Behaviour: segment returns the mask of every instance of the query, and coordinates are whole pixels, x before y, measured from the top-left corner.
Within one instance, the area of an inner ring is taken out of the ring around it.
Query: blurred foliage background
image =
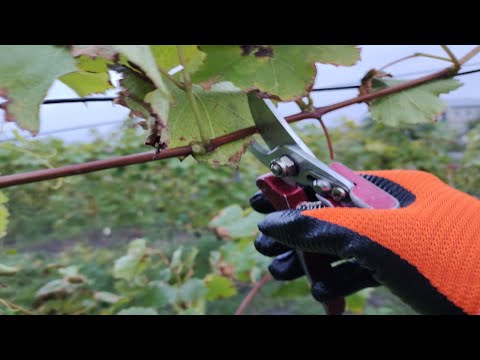
[[[248,199],[256,191],[255,178],[267,170],[248,153],[237,170],[225,167],[214,169],[196,163],[192,158],[161,161],[5,189],[0,198],[0,212],[9,211],[7,233],[0,241],[0,314],[233,314],[243,298],[255,283],[265,275],[269,260],[256,253],[253,246],[257,222],[263,217],[249,209]],[[473,125],[468,134],[462,136],[447,128],[445,123],[394,128],[367,119],[360,124],[342,118],[338,127],[330,130],[337,160],[355,169],[383,169],[404,168],[425,170],[434,173],[448,183],[475,196],[480,196],[480,124]],[[107,138],[98,137],[91,143],[66,144],[58,139],[23,140],[0,143],[1,174],[17,173],[46,167],[77,163],[149,150],[142,145],[142,136],[130,119],[122,128]],[[291,282],[269,282],[246,310],[250,314],[322,314],[324,309],[310,296],[305,278]],[[348,314],[413,314],[412,310],[383,288],[367,289],[348,298]],[[296,126],[296,130],[320,159],[327,161],[328,155],[325,138],[320,127],[315,124]],[[5,231],[0,221],[0,233]]]

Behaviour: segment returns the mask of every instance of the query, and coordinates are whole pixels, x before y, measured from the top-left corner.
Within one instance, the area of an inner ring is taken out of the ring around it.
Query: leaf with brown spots
[[[211,91],[206,91],[196,84],[193,89],[200,113],[201,119],[205,124],[210,139],[217,137],[254,125],[249,108],[246,94],[228,82],[212,85]],[[170,107],[170,118],[169,122],[170,130],[170,147],[176,147],[195,144],[201,141],[200,134],[188,99],[184,92],[172,86],[170,90],[174,100]],[[218,148],[212,152],[204,155],[194,155],[198,161],[206,162],[213,166],[226,165],[237,167],[240,160],[250,142],[250,138],[245,138]]]
[[[216,46],[203,45],[199,48],[208,55],[203,64],[193,77],[193,81],[202,85],[205,90],[209,90],[214,82],[229,81],[245,91],[256,89],[280,100],[286,101],[292,99],[299,99],[307,94],[315,78],[315,63],[320,63],[349,66],[354,64],[359,58],[359,49],[353,45],[220,45]]]
[[[114,61],[118,60],[118,50],[114,49],[112,45],[71,45],[71,52],[74,57],[87,56],[94,59],[98,57],[101,57],[108,60]]]

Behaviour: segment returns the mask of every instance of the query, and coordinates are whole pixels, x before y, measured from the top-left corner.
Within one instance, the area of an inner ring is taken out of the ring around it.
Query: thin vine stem
[[[447,45],[441,45],[442,49],[448,54],[451,60],[456,68],[460,68],[461,65],[456,57]]]
[[[330,160],[334,162],[335,158],[334,150],[329,132],[323,121],[321,117],[319,117],[318,120],[324,132],[326,139],[328,147]]]
[[[477,46],[460,59],[459,60],[459,64],[462,65],[463,65],[472,58],[480,52],[480,46]]]
[[[406,56],[391,62],[387,64],[380,68],[380,70],[384,70],[387,68],[404,61],[414,58],[419,57],[423,57],[435,59],[444,61],[453,62],[450,58],[434,55],[422,53],[414,53],[414,54]]]
[[[240,304],[235,313],[235,315],[242,315],[246,309],[260,290],[263,286],[273,279],[272,275],[268,272],[261,280],[257,282]]]
[[[184,84],[172,75],[165,69],[159,66],[157,66],[157,67],[159,71],[163,76],[169,80],[179,88],[183,90],[185,89],[185,88]]]
[[[8,301],[2,298],[0,298],[0,304],[1,304],[10,309],[17,311],[19,311],[24,314],[29,315],[35,315],[34,313],[29,310],[26,309],[21,306]]]

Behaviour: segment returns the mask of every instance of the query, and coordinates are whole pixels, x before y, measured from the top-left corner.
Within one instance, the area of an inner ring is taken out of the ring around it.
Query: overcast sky
[[[436,45],[361,45],[361,60],[355,65],[351,67],[338,67],[331,65],[318,65],[318,73],[314,87],[325,87],[351,85],[357,84],[367,71],[373,68],[378,68],[392,61],[417,52],[427,53],[446,56],[440,46]],[[101,123],[124,120],[130,111],[120,106],[108,103],[68,104],[43,105],[40,111],[41,125],[40,134],[66,128],[93,125]],[[424,58],[415,58],[390,67],[388,71],[396,76],[425,71],[425,73],[403,77],[408,78],[421,76],[444,67],[449,64],[439,60]],[[480,72],[464,76],[458,78],[465,83],[463,87],[447,95],[442,95],[443,100],[466,98],[480,101]],[[325,92],[311,93],[315,106],[325,105],[347,99],[357,95],[357,90],[342,90]],[[333,125],[338,117],[345,116],[355,119],[361,119],[369,113],[365,104],[359,104],[333,112],[324,117],[327,125]],[[47,96],[48,99],[78,97],[75,92],[60,82],[56,82],[51,88]],[[54,135],[67,140],[89,139],[88,130],[77,130]],[[475,46],[473,45],[451,45],[450,47],[459,58]],[[295,104],[283,104],[279,109],[280,113],[285,116],[299,111]],[[469,70],[480,68],[480,54],[477,58],[473,58],[463,70]],[[0,139],[11,137],[12,124],[6,124],[0,134]],[[98,127],[99,132],[107,133],[113,129],[115,125]],[[0,117],[3,123],[3,115],[0,111]]]

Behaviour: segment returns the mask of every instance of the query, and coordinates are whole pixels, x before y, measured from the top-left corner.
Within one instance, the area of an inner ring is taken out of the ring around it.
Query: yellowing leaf
[[[212,274],[209,274],[204,280],[207,290],[206,299],[210,301],[219,299],[223,299],[231,297],[237,294],[237,291],[231,279],[226,277]]]
[[[432,122],[436,121],[438,117],[445,109],[445,104],[439,99],[439,95],[448,93],[462,86],[462,83],[455,79],[448,79],[433,81],[401,92],[375,99],[370,103],[370,111],[373,120],[379,121],[391,126],[397,126],[403,124],[415,124]],[[396,80],[382,79],[372,78],[372,90],[377,91],[381,89],[402,83],[404,81]]]
[[[0,193],[0,238],[2,238],[6,233],[8,222],[8,218],[9,214],[7,209],[4,205],[8,200],[6,196],[1,192]]]
[[[108,90],[114,88],[110,82],[108,73],[96,73],[84,71],[80,71],[65,75],[59,78],[60,82],[61,81],[74,90],[80,97],[84,97],[90,94],[97,93],[103,93]]]
[[[168,71],[177,66],[180,65],[176,45],[151,45],[152,52],[157,64]],[[182,49],[184,54],[185,60],[189,73],[192,74],[197,71],[203,62],[206,55],[201,51],[200,51],[196,45],[182,45]]]
[[[203,45],[199,48],[207,54],[204,63],[193,77],[194,82],[200,82],[207,90],[212,84],[222,81],[229,81],[243,90],[247,90],[255,88],[286,101],[293,98],[301,98],[308,93],[307,88],[312,85],[315,78],[315,62],[348,66],[354,64],[359,58],[359,49],[353,45],[215,45]]]
[[[0,45],[0,97],[5,97],[8,101],[0,105],[6,112],[5,117],[7,121],[15,121],[20,127],[29,131],[33,134],[39,133],[39,107],[48,90],[55,79],[62,75],[76,71],[75,61],[66,47],[50,45]]]

